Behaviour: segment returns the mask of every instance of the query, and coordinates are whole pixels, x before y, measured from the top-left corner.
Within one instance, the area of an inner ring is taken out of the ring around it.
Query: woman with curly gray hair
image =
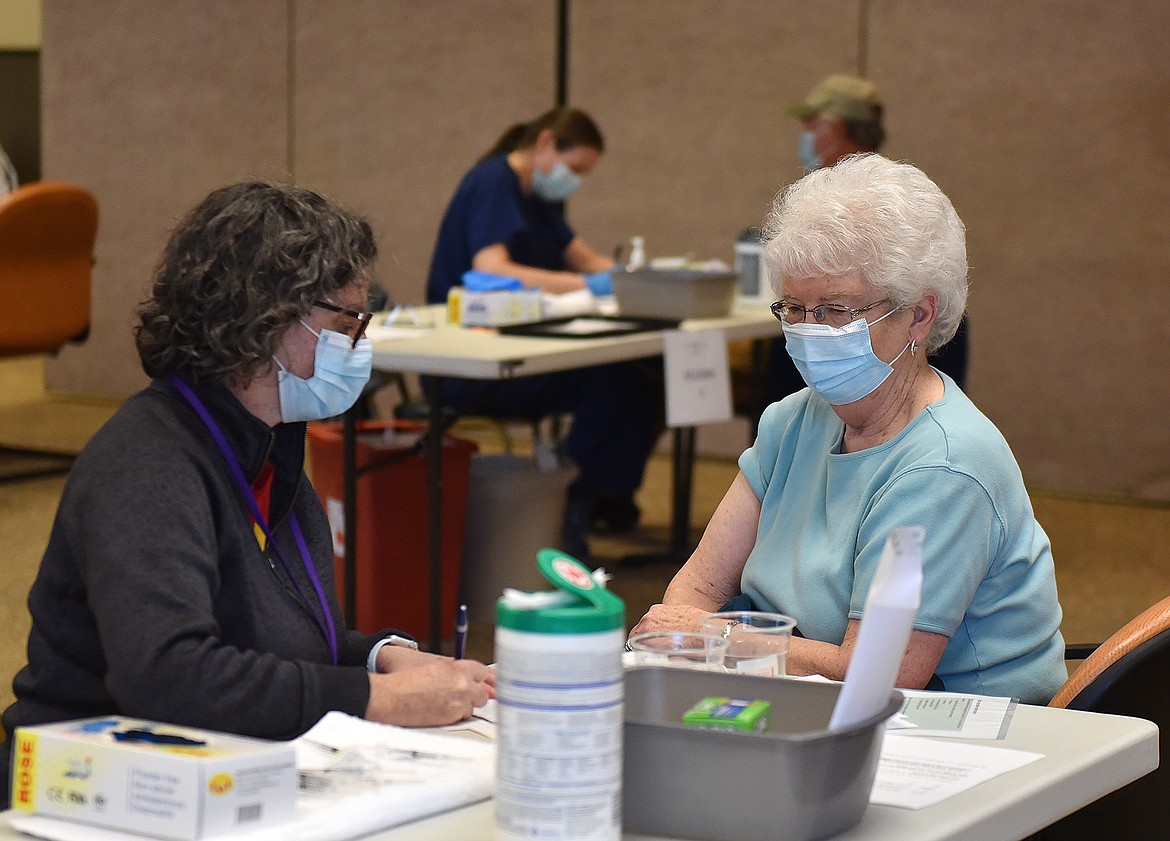
[[[899,525],[924,526],[922,603],[898,677],[899,686],[1016,697],[1031,703],[1046,703],[1065,679],[1061,618],[1049,541],[1035,518],[1016,461],[1002,435],[948,376],[927,364],[926,355],[952,338],[965,309],[968,283],[964,227],[947,196],[918,168],[863,154],[813,172],[781,192],[765,222],[765,257],[779,296],[771,309],[784,326],[785,344],[808,388],[770,406],[761,418],[757,440],[739,459],[740,470],[692,556],[634,631],[697,627],[704,615],[730,603],[794,616],[802,637],[793,640],[787,663],[789,672],[842,679],[853,650],[865,600],[888,534]]]
[[[136,344],[151,385],[129,398],[78,457],[66,485],[39,574],[30,593],[29,663],[14,679],[15,703],[3,714],[5,728],[114,713],[282,740],[301,734],[331,709],[403,726],[457,722],[488,700],[494,679],[486,665],[423,653],[407,635],[389,630],[371,636],[346,629],[335,595],[331,531],[321,505],[303,470],[306,421],[334,416],[351,407],[370,375],[371,355],[366,307],[376,249],[370,226],[307,188],[246,181],[214,191],[174,228],[154,277],[150,297],[140,305]]]

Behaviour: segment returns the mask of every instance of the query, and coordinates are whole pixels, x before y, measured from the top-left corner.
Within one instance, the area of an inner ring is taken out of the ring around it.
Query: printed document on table
[[[883,743],[876,776],[869,803],[915,809],[932,805],[1004,773],[1017,769],[1042,758],[1041,754],[999,747],[981,746],[924,739],[906,739],[886,738]]]
[[[971,739],[1001,740],[1006,737],[1017,703],[1016,699],[1009,698],[907,690],[902,690],[904,697],[903,707],[886,731],[891,734]]]

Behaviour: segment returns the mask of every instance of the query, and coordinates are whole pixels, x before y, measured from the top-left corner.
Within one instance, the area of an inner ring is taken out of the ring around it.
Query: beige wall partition
[[[369,217],[380,238],[379,278],[397,301],[419,304],[424,302],[426,275],[441,214],[462,175],[509,125],[532,118],[553,105],[557,8],[550,0],[430,2],[347,1],[295,2],[295,174],[298,181],[333,195]]]
[[[66,348],[48,367],[48,385],[55,390],[122,396],[145,385],[130,335],[134,304],[142,298],[168,231],[179,216],[215,187],[246,176],[295,181],[317,188],[370,218],[380,236],[379,274],[396,299],[421,303],[430,253],[441,212],[462,173],[508,124],[529,118],[550,105],[554,95],[555,5],[541,0],[500,4],[491,0],[445,3],[332,2],[328,0],[177,0],[46,0],[44,10],[44,177],[76,180],[96,192],[101,208],[91,336],[84,345]]]
[[[730,258],[735,235],[761,219],[774,192],[800,173],[795,151],[798,126],[782,110],[828,72],[856,70],[863,62],[888,100],[889,155],[919,164],[951,195],[970,230],[972,358],[969,392],[1006,434],[1031,485],[1114,493],[1155,492],[1170,472],[1170,389],[1163,374],[1167,341],[1170,181],[1165,126],[1170,124],[1170,6],[1159,0],[938,2],[934,0],[828,0],[824,2],[721,0],[574,0],[570,18],[569,99],[599,118],[610,151],[570,207],[571,221],[603,251],[640,233],[651,253]],[[400,301],[419,301],[439,216],[460,175],[507,124],[534,115],[554,101],[556,4],[548,0],[475,0],[417,3],[370,0],[174,0],[44,0],[44,174],[90,185],[102,203],[92,338],[49,367],[52,388],[122,395],[143,384],[128,335],[132,312],[172,219],[214,185],[243,176],[290,177],[328,193],[371,218],[381,235],[380,277]]]
[[[189,207],[217,185],[248,176],[281,178],[287,170],[287,4],[282,0],[209,0],[205,2],[159,3],[136,0],[50,0],[44,4],[44,43],[42,51],[42,177],[80,182],[94,192],[100,205],[100,223],[93,282],[92,331],[86,344],[66,348],[48,370],[48,385],[57,390],[123,396],[145,385],[130,333],[134,305],[143,297],[168,230]]]
[[[972,366],[968,391],[1005,434],[1020,459],[1026,480],[1036,486],[1170,497],[1170,330],[1166,316],[1170,311],[1170,228],[1165,219],[1170,207],[1170,5],[1152,0],[944,3],[927,0],[885,0],[871,3],[870,68],[889,97],[891,154],[907,157],[928,171],[951,197],[967,226],[971,270]]]

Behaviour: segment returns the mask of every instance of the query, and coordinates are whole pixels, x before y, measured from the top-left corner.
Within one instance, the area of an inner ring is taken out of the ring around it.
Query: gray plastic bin
[[[643,269],[632,271],[615,271],[612,278],[614,295],[621,315],[675,319],[726,317],[730,313],[736,292],[738,276],[732,272],[709,272],[689,270],[660,270]]]
[[[527,590],[543,590],[549,587],[534,561],[539,548],[559,546],[568,486],[577,474],[576,466],[564,464],[547,471],[540,470],[532,457],[504,454],[476,454],[471,459],[465,541],[460,593],[473,618],[494,620],[497,600],[505,587]]]
[[[861,821],[876,772],[885,721],[901,708],[902,694],[893,690],[884,712],[861,724],[829,732],[826,728],[840,687],[836,684],[648,666],[626,669],[623,793],[623,825],[627,831],[676,837],[725,841],[805,841],[835,834]],[[707,730],[681,724],[682,714],[694,703],[707,695],[770,700],[771,718],[768,730],[760,733]]]

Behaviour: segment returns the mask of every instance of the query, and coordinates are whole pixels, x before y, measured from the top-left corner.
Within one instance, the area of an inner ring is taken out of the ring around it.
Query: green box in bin
[[[767,729],[769,720],[770,702],[759,699],[754,699],[708,696],[701,699],[684,713],[682,719],[685,724],[712,729],[748,731],[762,731]]]

